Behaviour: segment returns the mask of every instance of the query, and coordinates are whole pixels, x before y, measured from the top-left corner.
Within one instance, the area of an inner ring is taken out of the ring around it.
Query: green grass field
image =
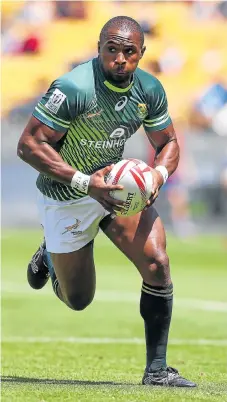
[[[26,266],[41,237],[41,232],[5,231],[2,236],[2,401],[17,402],[83,401],[96,402],[122,401],[126,402],[145,401],[197,401],[227,401],[227,257],[221,237],[206,237],[180,242],[168,235],[168,249],[171,261],[175,293],[175,300],[168,352],[168,363],[179,370],[185,376],[198,383],[198,388],[193,390],[153,388],[140,385],[145,363],[145,349],[143,339],[143,323],[139,313],[139,304],[141,280],[133,265],[101,234],[96,239],[95,255],[97,271],[97,290],[96,297],[92,305],[82,312],[73,312],[57,299],[52,291],[50,283],[40,291],[30,289],[26,281]]]

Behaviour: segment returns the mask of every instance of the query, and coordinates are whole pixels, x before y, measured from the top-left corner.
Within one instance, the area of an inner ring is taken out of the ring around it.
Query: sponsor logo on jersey
[[[79,226],[81,222],[79,219],[75,218],[76,222],[73,224],[69,226],[67,226],[65,227],[65,231],[62,232],[62,236],[63,235],[66,233],[71,232],[72,235],[75,236],[83,233],[81,232],[83,231],[78,231],[76,230]]]
[[[81,139],[80,144],[81,146],[90,148],[101,149],[109,149],[117,147],[123,147],[126,141],[126,138],[122,139],[116,138],[118,139],[114,139],[103,141],[97,141],[93,140]]]
[[[138,106],[137,112],[137,116],[142,119],[144,119],[147,115],[148,111],[147,110],[147,105],[142,103],[139,103]]]
[[[45,103],[45,107],[53,113],[56,114],[58,111],[61,105],[64,101],[66,97],[67,96],[58,89],[55,89],[53,93],[50,97],[46,104]]]
[[[123,109],[126,105],[128,101],[128,97],[126,96],[122,96],[115,106],[115,111],[119,111]]]

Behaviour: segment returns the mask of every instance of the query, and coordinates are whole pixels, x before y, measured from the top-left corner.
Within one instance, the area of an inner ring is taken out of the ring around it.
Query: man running
[[[177,167],[179,159],[179,148],[173,126],[168,113],[166,95],[161,83],[153,76],[136,67],[145,52],[143,31],[137,22],[129,17],[119,16],[108,21],[101,30],[98,46],[98,57],[78,66],[52,83],[48,91],[37,105],[19,141],[18,148],[18,156],[40,172],[37,182],[41,220],[44,230],[45,240],[33,257],[28,267],[28,281],[33,288],[38,289],[44,286],[50,274],[55,294],[69,307],[75,310],[83,310],[92,302],[95,291],[95,269],[93,255],[94,239],[100,227],[105,234],[133,263],[140,273],[143,281],[140,304],[140,310],[145,326],[147,361],[142,383],[149,385],[158,385],[184,387],[193,387],[197,385],[180,376],[177,370],[167,366],[166,355],[168,336],[172,312],[173,290],[166,247],[165,233],[161,220],[152,204],[157,197],[159,189]],[[134,216],[125,218],[115,215],[114,211],[124,208],[124,203],[113,199],[109,194],[110,190],[122,188],[118,185],[110,186],[105,183],[105,177],[111,169],[113,164],[121,160],[126,140],[138,130],[143,125],[151,144],[156,150],[155,167],[152,171],[154,181],[152,195],[147,209]]]

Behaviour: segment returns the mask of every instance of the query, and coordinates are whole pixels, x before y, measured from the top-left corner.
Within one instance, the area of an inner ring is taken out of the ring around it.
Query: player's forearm
[[[32,136],[28,136],[27,138],[22,141],[19,141],[17,153],[20,158],[27,163],[40,172],[59,182],[66,184],[70,184],[73,176],[77,170],[72,167],[64,162],[60,155],[46,142],[37,142]]]
[[[179,161],[180,153],[179,146],[176,140],[174,140],[169,142],[161,149],[157,149],[156,155],[154,161],[155,167],[160,165],[165,166],[168,172],[168,176],[170,176],[176,169],[178,165]]]

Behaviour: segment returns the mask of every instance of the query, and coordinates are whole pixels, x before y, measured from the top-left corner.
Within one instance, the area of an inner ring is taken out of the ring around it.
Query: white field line
[[[216,301],[210,300],[205,300],[185,298],[174,298],[174,305],[178,308],[186,308],[192,310],[212,311],[219,312],[227,312],[227,302]],[[99,302],[112,303],[138,303],[140,296],[140,291],[136,292],[124,292],[112,290],[98,290],[96,293],[95,300]],[[18,284],[7,282],[3,282],[1,290],[2,291],[2,295],[6,294],[15,295],[22,294],[45,295],[52,296],[53,292],[51,288],[47,287],[43,289],[39,292],[35,291],[25,284]]]
[[[16,343],[50,343],[59,342],[64,343],[87,344],[131,344],[144,345],[144,338],[103,338],[69,337],[28,337],[12,336],[10,337],[3,337],[1,342]],[[170,339],[169,343],[170,345],[199,346],[227,346],[227,339],[221,340],[216,339],[212,340],[206,339]]]

